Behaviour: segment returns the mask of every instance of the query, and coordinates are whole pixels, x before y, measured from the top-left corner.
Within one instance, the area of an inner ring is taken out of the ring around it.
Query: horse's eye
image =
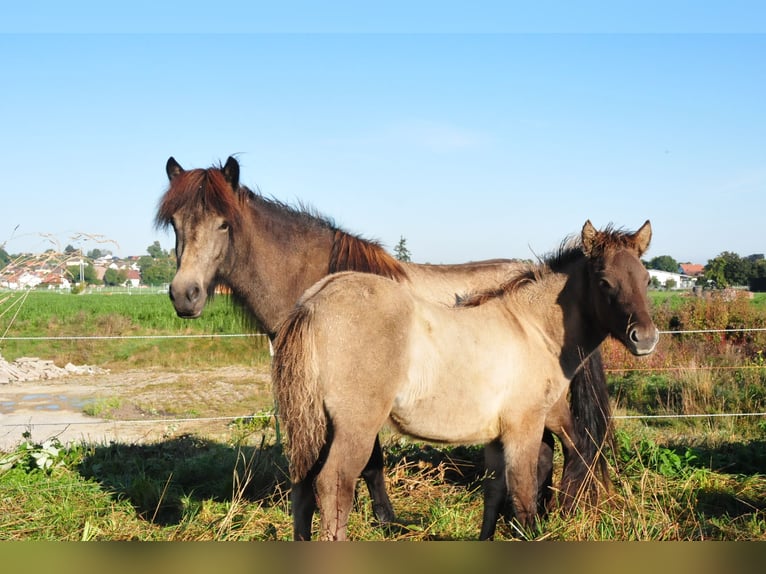
[[[224,222],[219,226],[219,230],[222,231],[228,231],[230,226],[228,222]]]
[[[609,281],[603,278],[599,280],[599,287],[605,291],[610,292],[614,289],[613,288]]]

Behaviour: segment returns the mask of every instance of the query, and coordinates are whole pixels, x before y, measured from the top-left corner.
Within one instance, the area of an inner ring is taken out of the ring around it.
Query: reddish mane
[[[383,276],[399,281],[405,279],[407,275],[402,263],[387,253],[377,242],[361,239],[340,230],[335,230],[331,256],[329,266],[329,273],[341,271],[352,271],[365,272]]]

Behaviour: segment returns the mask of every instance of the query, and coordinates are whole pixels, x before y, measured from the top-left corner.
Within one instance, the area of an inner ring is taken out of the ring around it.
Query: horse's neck
[[[255,204],[235,248],[235,255],[230,261],[225,281],[248,311],[256,318],[261,328],[272,336],[303,292],[327,273],[332,241],[332,230],[302,225],[297,219],[284,216],[284,221],[274,221],[280,214]]]
[[[515,306],[528,316],[533,316],[538,329],[546,334],[549,352],[558,355],[562,371],[570,379],[580,366],[583,359],[589,355],[598,347],[605,337],[597,325],[589,311],[585,267],[576,266],[569,274],[553,273],[538,282],[528,285],[512,295]]]

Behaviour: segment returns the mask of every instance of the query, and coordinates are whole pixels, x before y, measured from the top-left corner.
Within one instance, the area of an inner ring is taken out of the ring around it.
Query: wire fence
[[[106,422],[124,425],[164,425],[184,423],[225,422],[245,421],[271,418],[279,415],[274,414],[246,414],[231,416],[209,417],[133,419],[119,420],[67,421],[35,423],[24,422],[14,423],[0,422],[0,428],[13,428],[33,426],[54,426],[59,427],[97,425],[102,425]],[[1,337],[0,341],[91,341],[108,340],[185,339],[240,338],[267,337],[262,333],[237,333],[233,334],[212,333],[208,334],[193,334],[114,336],[91,335],[87,336],[43,336]],[[612,415],[612,419],[619,420],[694,419],[708,419],[732,417],[765,417],[766,412],[747,412],[741,413],[668,414]],[[629,367],[604,369],[607,373],[626,372],[656,372],[689,370],[741,370],[746,369],[761,370],[766,369],[766,365],[704,365],[649,367]],[[754,332],[766,332],[766,328],[729,328],[721,329],[669,330],[659,331],[660,335],[675,335],[712,334]]]

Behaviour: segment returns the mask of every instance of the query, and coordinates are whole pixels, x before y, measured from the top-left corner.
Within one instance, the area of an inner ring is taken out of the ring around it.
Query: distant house
[[[670,285],[672,290],[678,290],[691,289],[695,284],[696,278],[690,276],[685,274],[664,271],[653,269],[648,269],[649,274],[652,279],[656,279],[661,287],[666,288]]]
[[[141,282],[141,276],[140,271],[132,268],[128,268],[125,270],[126,276],[126,285],[133,287],[139,287]]]
[[[697,277],[704,274],[704,266],[700,264],[686,263],[680,263],[679,266],[679,270],[681,274],[686,275],[690,277]]]

